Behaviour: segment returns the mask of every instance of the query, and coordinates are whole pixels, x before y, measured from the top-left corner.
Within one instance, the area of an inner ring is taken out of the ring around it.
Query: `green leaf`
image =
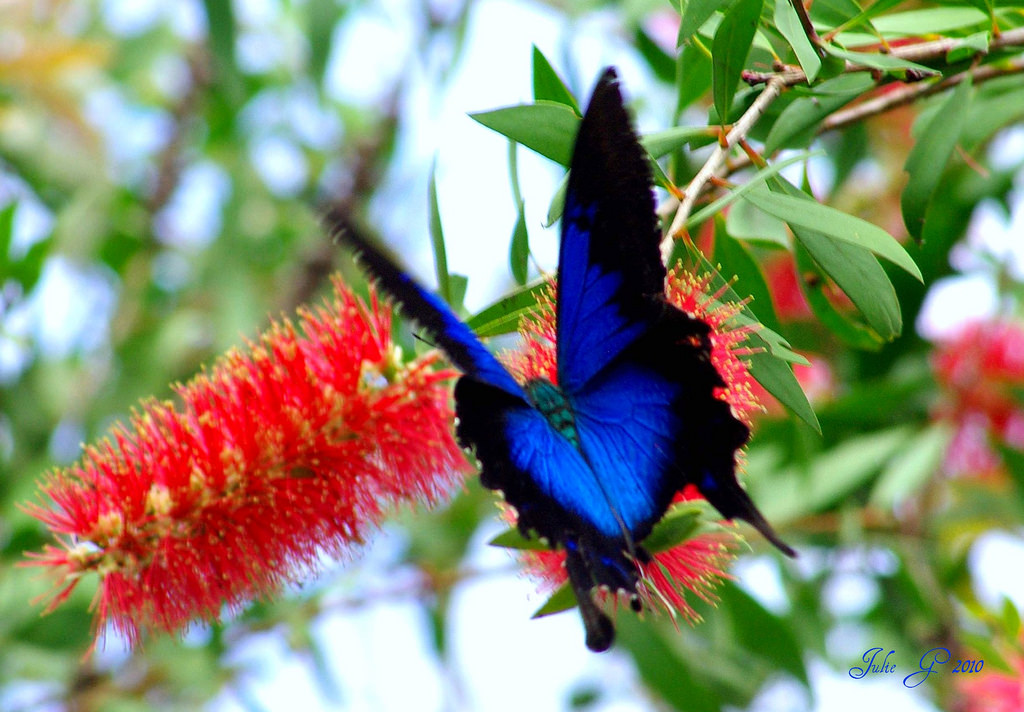
[[[1018,640],[1020,635],[1021,627],[1021,618],[1020,613],[1013,600],[1009,597],[1004,595],[1001,608],[1001,623],[1004,633],[1009,640]]]
[[[901,452],[888,463],[877,480],[870,496],[870,501],[873,505],[887,509],[898,505],[916,492],[927,482],[934,477],[945,453],[952,436],[950,428],[942,423],[934,423],[913,437]]]
[[[787,671],[805,685],[809,684],[806,667],[802,655],[802,650],[791,625],[765,608],[744,590],[734,584],[726,582],[715,591],[720,600],[720,609],[727,612],[735,639],[751,653],[770,662],[772,666]]]
[[[567,167],[571,160],[572,150],[580,120],[579,116],[564,104],[544,101],[533,104],[511,106],[491,111],[470,114],[471,118],[485,126]]]
[[[906,251],[891,235],[871,223],[821,204],[809,197],[805,199],[772,191],[752,191],[743,196],[758,208],[788,223],[791,228],[800,227],[818,231],[823,235],[830,238],[864,248],[892,262],[923,282],[920,270]]]
[[[452,296],[453,296],[448,269],[445,243],[438,202],[436,186],[436,162],[431,168],[428,187],[429,219],[429,228],[435,263],[435,269],[438,285],[438,291],[442,299],[449,305],[453,305]]]
[[[887,15],[874,19],[874,27],[881,33],[887,36],[921,36],[928,33],[945,34],[955,30],[963,30],[967,28],[986,26],[990,20],[988,14],[977,8],[953,5],[946,7],[932,7]]]
[[[792,48],[802,69],[806,76],[809,83],[813,83],[822,65],[820,56],[811,41],[808,37],[790,0],[777,0],[775,4],[774,20],[776,27]]]
[[[331,0],[310,0],[306,6],[306,36],[309,49],[309,72],[317,86],[321,87],[332,48],[332,42],[335,28],[347,12],[349,5]]]
[[[569,583],[565,583],[556,590],[541,607],[536,610],[530,618],[536,619],[566,611],[574,608],[577,604],[577,599]]]
[[[726,4],[726,0],[688,0],[682,13],[677,42],[677,47],[682,47],[719,8]]]
[[[751,307],[762,323],[777,332],[779,325],[767,284],[756,261],[749,253],[744,245],[728,234],[723,224],[718,224],[716,228],[714,250],[712,259],[724,274],[733,274],[736,278],[734,288],[738,295],[751,297]]]
[[[917,240],[921,239],[927,210],[962,131],[970,102],[971,90],[971,78],[968,74],[966,79],[957,87],[928,119],[919,133],[904,166],[909,178],[901,196],[901,207],[904,223],[910,235]]]
[[[10,257],[10,249],[13,238],[13,233],[14,217],[18,203],[15,201],[10,201],[0,212],[0,287],[7,274]]]
[[[488,542],[489,546],[516,550],[547,551],[552,547],[540,541],[539,538],[526,538],[516,527],[512,527],[497,535]]]
[[[723,124],[725,122],[754,38],[764,0],[734,0],[715,33],[712,44],[712,88],[714,107]]]
[[[522,286],[526,284],[528,277],[529,242],[525,216],[524,203],[519,203],[518,215],[511,240],[509,261],[512,274],[517,283]]]
[[[711,60],[705,50],[695,42],[688,42],[683,46],[678,59],[678,91],[675,115],[678,119],[686,108],[705,94],[711,85]]]
[[[665,638],[658,628],[648,622],[619,619],[617,629],[617,636],[623,646],[629,649],[633,658],[633,662],[643,681],[649,689],[664,699],[670,709],[692,712],[722,712],[722,702],[715,690],[705,681],[705,674],[694,670],[689,660]],[[699,665],[701,661],[693,661]]]
[[[209,43],[217,60],[218,68],[226,74],[233,75],[236,67],[235,56],[236,30],[235,20],[232,3],[221,0],[202,0],[206,15]]]
[[[561,181],[553,194],[544,225],[544,227],[550,227],[562,216],[568,184],[568,175],[565,175]]]
[[[752,333],[747,335],[747,341],[753,352],[742,357],[747,363],[751,376],[785,407],[820,434],[821,426],[802,388],[796,378],[790,364],[769,353],[769,346],[758,333]]]
[[[683,147],[695,140],[704,141],[708,139],[714,140],[715,130],[704,127],[674,127],[672,128],[647,134],[640,137],[640,143],[652,158],[657,159]]]
[[[980,54],[988,54],[989,46],[991,39],[991,32],[987,31],[981,31],[959,39],[955,46],[948,51],[945,59],[947,64],[954,64],[968,59]]]
[[[784,222],[762,212],[746,201],[739,201],[733,204],[726,217],[726,225],[728,232],[736,238],[749,242],[759,242],[768,243],[788,249],[790,245],[789,230]]]
[[[878,350],[884,340],[875,331],[847,317],[836,309],[827,298],[823,290],[826,280],[826,274],[811,257],[799,238],[794,246],[794,253],[800,287],[815,317],[832,333],[851,347],[866,350]],[[822,247],[827,250],[842,243],[825,240]],[[808,278],[812,275],[817,279],[812,285]],[[871,254],[864,252],[870,259],[875,260]],[[801,231],[808,234],[812,231]]]
[[[666,53],[639,25],[634,33],[634,45],[659,80],[669,84],[674,83],[676,76],[676,65],[675,58]]]
[[[503,334],[510,333],[516,330],[521,318],[532,311],[536,304],[537,296],[544,290],[548,288],[548,281],[544,280],[537,283],[523,288],[505,297],[468,319],[466,323],[481,338]]]
[[[823,154],[823,151],[804,152],[791,156],[784,161],[775,162],[761,169],[745,182],[690,216],[684,225],[691,230],[710,217],[720,212],[728,205],[752,191],[760,191],[765,192],[765,182],[775,177],[788,166],[805,161],[812,157]]]
[[[681,503],[673,506],[655,526],[651,533],[643,542],[644,548],[650,553],[656,553],[670,549],[689,539],[693,538],[699,531],[703,520],[711,520],[721,517],[713,511],[708,503],[701,501],[694,501]]]
[[[577,115],[581,114],[579,107],[571,93],[541,51],[534,44],[532,52],[533,93],[535,101],[548,101],[567,106]]]
[[[905,427],[898,427],[848,438],[838,445],[814,458],[807,469],[802,466],[780,468],[776,465],[765,471],[758,470],[759,461],[751,458],[748,464],[748,489],[766,517],[778,526],[809,514],[826,510],[838,504],[853,491],[867,483],[876,472],[896,453],[903,447],[911,435],[911,430]]]
[[[831,55],[858,65],[888,72],[903,72],[907,70],[912,70],[927,76],[940,74],[937,70],[890,54],[855,52],[843,49],[833,44],[825,44],[823,49]]]
[[[800,148],[809,145],[816,135],[818,127],[827,116],[861,95],[875,84],[869,75],[861,73],[843,75],[825,81],[815,88],[811,95],[797,98],[788,105],[774,122],[765,141],[764,153],[769,155],[783,147]]]

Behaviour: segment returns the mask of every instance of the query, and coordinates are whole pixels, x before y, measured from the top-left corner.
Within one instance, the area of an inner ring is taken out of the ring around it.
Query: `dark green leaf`
[[[809,683],[800,645],[791,626],[785,621],[763,607],[759,602],[738,586],[727,582],[716,591],[720,599],[720,609],[728,613],[736,640],[753,654],[770,662],[772,666],[787,671],[807,686]]]
[[[501,548],[520,550],[544,551],[552,549],[549,545],[542,543],[538,538],[530,538],[524,537],[518,528],[512,527],[497,535],[488,542],[488,545]]]
[[[855,348],[867,350],[879,350],[883,340],[876,332],[842,314],[831,303],[823,292],[827,281],[826,275],[819,266],[811,257],[799,238],[793,248],[800,287],[816,318],[833,334],[847,344]],[[825,240],[822,246],[827,250],[842,244]],[[874,259],[870,253],[865,253],[869,258]],[[802,233],[812,233],[803,229]],[[815,280],[811,284],[811,276]]]
[[[757,25],[763,4],[763,0],[734,0],[716,31],[712,44],[712,82],[714,107],[723,124],[728,114],[757,29]]]
[[[0,286],[7,274],[10,255],[10,249],[13,237],[13,231],[14,217],[17,206],[17,202],[11,200],[0,212]]]
[[[698,532],[703,518],[712,519],[717,517],[706,502],[695,501],[678,504],[672,507],[656,525],[651,533],[643,542],[644,548],[651,554],[670,549],[691,538]]]
[[[327,65],[332,49],[332,41],[335,29],[346,13],[349,5],[345,3],[339,3],[334,0],[311,0],[306,4],[307,16],[307,29],[306,36],[309,49],[309,71],[314,81],[318,86],[322,84]]]
[[[472,118],[487,127],[565,166],[569,165],[580,118],[573,110],[563,104],[551,102],[540,102],[533,104],[511,106],[491,111],[469,114]]]
[[[579,107],[571,93],[541,51],[534,44],[532,54],[533,95],[535,101],[549,101],[567,106],[577,115],[581,114]]]
[[[635,46],[659,80],[666,83],[675,83],[676,63],[674,57],[670,56],[655,43],[641,27],[637,27],[635,34]]]
[[[536,619],[555,614],[574,608],[577,604],[577,600],[573,591],[570,585],[567,582],[557,589],[542,606],[535,611],[531,617],[532,619]]]
[[[528,277],[529,241],[525,215],[524,204],[520,203],[516,222],[511,240],[509,261],[512,274],[518,285],[525,285]]]
[[[909,178],[901,196],[901,207],[904,223],[910,235],[919,240],[922,234],[927,210],[962,130],[970,103],[971,89],[970,74],[943,102],[922,127],[904,166]]]
[[[619,620],[618,637],[622,645],[630,650],[635,665],[646,685],[669,704],[672,709],[694,712],[721,712],[722,704],[717,694],[703,680],[704,676],[694,671],[689,661],[666,640],[660,629],[647,622],[632,620]]]
[[[954,64],[966,60],[979,54],[988,54],[989,46],[991,39],[991,33],[988,31],[981,31],[959,39],[956,45],[949,50],[946,55],[946,64]]]
[[[919,280],[923,281],[920,270],[903,247],[890,235],[880,228],[859,218],[821,204],[810,198],[805,199],[770,191],[752,191],[743,196],[758,208],[788,223],[792,227],[802,227],[818,231],[827,237],[867,249],[899,266]]]
[[[821,426],[804,392],[794,374],[791,365],[770,353],[768,344],[756,332],[747,335],[747,341],[753,351],[742,358],[747,362],[751,375],[774,397],[784,406],[820,434]]]
[[[203,0],[206,17],[210,45],[216,58],[219,69],[229,75],[233,75],[236,70],[235,54],[236,28],[232,3],[224,0]]]

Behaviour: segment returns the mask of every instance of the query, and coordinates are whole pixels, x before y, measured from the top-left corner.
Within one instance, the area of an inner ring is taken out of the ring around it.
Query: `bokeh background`
[[[1020,194],[1024,147],[1024,76],[1014,72],[976,88],[962,134],[930,204],[924,245],[907,242],[926,284],[889,269],[903,310],[904,334],[892,343],[865,350],[835,336],[805,302],[781,226],[731,214],[722,224],[753,258],[773,303],[753,302],[813,365],[797,372],[821,421],[821,436],[766,397],[747,460],[748,484],[767,515],[800,551],[800,559],[784,562],[755,538],[737,559],[718,608],[700,605],[706,622],[694,627],[622,615],[622,643],[607,656],[587,653],[576,614],[529,620],[544,600],[510,555],[485,543],[501,529],[492,497],[471,480],[437,511],[399,511],[367,548],[216,626],[197,626],[181,640],[156,636],[133,652],[114,636],[90,658],[92,582],[85,580],[65,606],[41,618],[45,578],[17,564],[48,540],[40,524],[20,510],[47,471],[71,463],[142,397],[170,397],[170,388],[280,314],[322,296],[334,269],[361,284],[350,259],[324,236],[315,207],[328,196],[429,282],[432,266],[428,190],[433,173],[451,272],[469,277],[463,305],[472,314],[516,287],[508,257],[519,205],[509,181],[509,141],[469,118],[470,113],[532,100],[531,60],[536,46],[582,100],[603,66],[617,65],[641,131],[709,123],[707,92],[678,115],[674,57],[680,9],[667,2],[354,1],[312,0],[7,2],[0,14],[0,710],[285,709],[406,710],[648,710],[1024,709],[1019,607],[1024,605],[1024,328],[1020,305],[1024,263]],[[820,199],[906,238],[899,207],[906,158],[940,94],[815,138],[822,153],[786,175],[806,181]],[[895,37],[970,37],[1024,22],[1019,11],[985,3],[885,3]],[[563,168],[521,148],[515,161],[536,273],[555,268],[558,229],[543,227]],[[925,651],[938,645],[986,664],[982,673],[956,676],[945,669],[912,691],[900,683]],[[853,679],[848,672],[872,646],[895,650],[900,674]],[[706,149],[669,166],[678,186],[699,166]],[[823,26],[858,9],[837,1],[818,4]],[[764,50],[749,66],[771,69]],[[757,291],[740,279],[734,286],[743,296]],[[993,63],[1019,60],[1012,47]]]

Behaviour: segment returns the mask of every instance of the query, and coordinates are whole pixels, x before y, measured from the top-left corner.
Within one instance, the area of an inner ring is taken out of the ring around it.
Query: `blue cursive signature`
[[[903,681],[904,687],[913,688],[923,683],[934,670],[935,665],[942,665],[949,661],[951,657],[951,653],[949,649],[942,647],[936,647],[924,653],[921,658],[919,664],[919,670],[906,676]],[[912,683],[911,679],[917,676],[923,676],[918,680]],[[930,660],[926,666],[925,662]],[[940,659],[943,654],[945,656]]]
[[[867,650],[862,657],[863,662],[868,663],[864,668],[856,667],[851,667],[848,672],[849,676],[855,679],[860,679],[871,673],[890,673],[895,672],[895,665],[888,662],[890,656],[894,654],[895,650],[890,650],[886,655],[880,665],[876,663],[876,659],[883,649],[879,647],[875,647]]]

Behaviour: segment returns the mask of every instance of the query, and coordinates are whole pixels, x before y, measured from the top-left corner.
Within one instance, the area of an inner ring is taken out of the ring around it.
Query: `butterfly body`
[[[592,598],[595,588],[624,594],[638,610],[639,564],[650,559],[642,543],[678,492],[691,483],[727,518],[745,518],[788,555],[793,551],[780,541],[735,479],[735,453],[749,438],[749,430],[715,394],[725,384],[711,361],[710,326],[664,301],[666,271],[661,261],[649,166],[624,109],[613,70],[608,69],[597,84],[577,135],[563,215],[556,302],[556,382],[539,378],[520,385],[441,301],[418,285],[375,248],[352,235],[341,235],[361,253],[364,265],[412,318],[429,332],[463,374],[454,387],[458,440],[477,455],[482,485],[500,492],[516,511],[518,527],[527,536],[538,536],[566,552],[566,568],[585,624],[588,648],[602,651],[611,645],[614,627]]]

